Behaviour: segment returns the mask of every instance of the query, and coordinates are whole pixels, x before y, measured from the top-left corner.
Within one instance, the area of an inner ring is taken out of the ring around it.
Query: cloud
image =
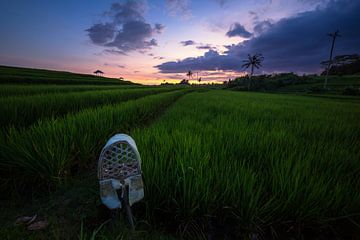
[[[195,48],[202,50],[210,50],[210,49],[214,50],[217,49],[209,44],[201,44],[199,45]]]
[[[185,40],[187,41],[182,41],[179,43],[183,46],[195,45],[197,43],[195,41],[191,40]]]
[[[127,54],[125,52],[113,49],[106,49],[102,52],[105,54],[121,55],[127,56]]]
[[[302,73],[320,72],[320,62],[328,58],[331,43],[331,39],[326,34],[339,29],[342,37],[338,38],[335,45],[334,55],[360,53],[360,1],[340,0],[336,1],[331,1],[324,7],[296,15],[292,17],[282,19],[274,23],[261,23],[267,26],[265,31],[259,26],[257,31],[261,32],[259,35],[235,45],[226,46],[227,50],[224,55],[212,50],[207,52],[202,56],[194,58],[188,58],[175,62],[166,62],[156,66],[162,73],[169,73],[183,72],[187,70],[211,70],[215,69],[241,71],[241,62],[245,59],[248,54],[262,53],[265,58],[261,70],[266,72],[283,71],[291,71]]]
[[[254,33],[259,34],[261,34],[265,32],[271,28],[272,26],[272,24],[270,20],[263,20],[265,21],[258,22],[254,27]]]
[[[156,23],[154,27],[154,30],[157,32],[155,33],[161,34],[165,28],[165,26],[159,23]]]
[[[198,43],[192,40],[185,40],[187,41],[182,41],[179,43],[183,46],[196,46],[197,49],[204,50],[209,50],[211,49],[216,50],[216,47],[214,47],[211,45],[210,44]]]
[[[291,18],[285,18],[276,23],[271,25],[265,32],[254,38],[232,47],[228,49],[228,54],[240,56],[245,53],[262,53],[265,57],[264,67],[265,70],[309,72],[316,72],[320,71],[320,61],[327,59],[329,52],[331,40],[326,34],[339,29],[343,36],[337,40],[334,52],[335,55],[351,53],[355,53],[360,51],[360,15],[358,14],[360,10],[360,1],[342,0],[340,1],[332,1],[324,8],[319,8],[313,11],[301,13]]]
[[[239,23],[235,23],[231,25],[230,30],[225,34],[229,37],[233,37],[238,36],[245,38],[249,38],[253,35],[251,33],[246,30],[244,26]]]
[[[152,46],[157,46],[157,43],[155,39],[145,40],[152,36],[153,30],[150,24],[144,22],[138,21],[133,21],[122,24],[122,30],[118,32],[115,38],[112,42],[105,44],[105,46],[114,47],[123,51],[126,52],[139,49],[151,49]]]
[[[166,58],[160,56],[156,56],[152,58],[154,59],[158,59],[161,60]]]
[[[101,45],[102,44],[104,44],[112,39],[114,39],[113,38],[115,34],[115,28],[114,24],[108,23],[102,24],[104,23],[97,23],[99,24],[94,24],[93,26],[86,30],[87,32],[88,30],[88,34],[93,43]]]
[[[192,15],[191,12],[189,5],[190,5],[190,0],[166,0],[166,7],[169,14],[173,16],[179,16],[183,19],[187,19],[191,18]]]
[[[147,2],[142,0],[134,1],[128,0],[122,3],[113,3],[111,6],[110,10],[105,12],[104,15],[109,17],[113,20],[115,24],[121,24],[132,21],[144,21],[144,17],[143,17],[147,10]]]
[[[178,79],[176,80],[181,79],[187,78],[185,74],[170,74],[172,75],[167,75],[166,78],[171,79]]]
[[[118,64],[108,63],[104,63],[104,66],[116,67],[121,68],[125,68],[125,66]]]
[[[231,69],[236,69],[240,70],[238,66],[242,64],[237,57],[232,57],[225,55],[220,55],[217,51],[209,50],[202,56],[194,58],[187,58],[180,61],[176,61],[166,62],[156,66],[155,67],[159,69],[161,73],[177,73],[184,72],[190,70],[196,71],[197,70],[207,70],[212,71],[210,70]]]
[[[109,11],[107,11],[102,15],[109,19],[109,21],[102,23],[97,23],[86,30],[92,43],[109,48],[105,51],[108,53],[122,54],[130,51],[151,49],[152,47],[157,46],[157,42],[153,35],[163,32],[164,26],[158,23],[153,26],[146,22],[144,18],[147,9],[147,5],[145,1],[134,1],[128,0],[122,3],[113,3]]]

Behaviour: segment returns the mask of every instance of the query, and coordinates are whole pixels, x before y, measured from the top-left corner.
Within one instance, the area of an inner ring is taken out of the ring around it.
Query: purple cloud
[[[154,27],[154,30],[157,32],[155,33],[161,34],[165,28],[165,26],[159,23],[156,23]]]
[[[88,29],[87,28],[88,34],[93,43],[101,45],[102,44],[104,44],[114,38],[115,32],[115,28],[114,24],[108,23],[102,24],[104,23],[97,23],[99,24],[94,24],[93,26]]]
[[[185,40],[187,41],[182,41],[179,43],[183,46],[187,46],[194,45],[197,43],[195,41],[191,40]]]
[[[113,49],[106,49],[102,52],[105,54],[120,55],[128,56],[127,55],[125,52]]]
[[[110,47],[112,49],[107,49],[107,53],[111,53],[120,54],[120,52],[125,53],[130,51],[139,50],[150,49],[154,46],[157,46],[157,41],[153,38],[155,34],[163,32],[164,26],[158,23],[152,26],[144,20],[144,16],[147,7],[145,1],[134,1],[128,0],[122,3],[114,3],[109,11],[105,12],[104,15],[110,19],[110,22],[95,24],[86,30],[91,41],[95,44],[106,47]]]
[[[251,33],[246,30],[244,26],[239,23],[235,23],[231,25],[230,30],[225,34],[229,37],[233,37],[237,36],[245,38],[249,38],[253,35]]]
[[[263,21],[259,22],[254,26],[254,33],[257,34],[261,34],[268,30],[272,27],[272,23],[268,20]]]
[[[289,18],[285,18],[275,23],[261,23],[266,28],[258,26],[259,35],[238,44],[227,46],[227,50],[224,55],[212,50],[207,52],[202,56],[194,58],[188,58],[175,62],[166,62],[156,66],[162,73],[174,73],[186,71],[190,69],[195,70],[212,70],[216,69],[237,71],[241,70],[241,64],[248,54],[262,53],[265,58],[262,70],[267,72],[282,71],[291,71],[303,73],[321,72],[320,62],[328,58],[331,40],[326,34],[339,29],[342,36],[337,40],[334,52],[334,55],[360,53],[360,1],[343,0],[341,1],[331,1],[324,7],[316,9],[312,11],[305,12]]]
[[[118,64],[108,63],[104,63],[104,66],[116,67],[121,68],[125,68],[125,66]]]
[[[209,44],[201,44],[199,45],[195,48],[202,50],[212,50],[210,49],[214,50],[217,49]]]
[[[160,56],[156,56],[152,58],[154,59],[158,59],[161,60],[166,58]]]
[[[173,16],[179,16],[183,19],[187,19],[191,17],[191,11],[189,6],[191,1],[192,0],[166,0],[166,7],[169,14]]]
[[[198,43],[192,40],[185,40],[187,41],[182,41],[179,43],[183,46],[196,46],[197,49],[204,50],[208,50],[213,49],[211,50],[216,50],[216,47],[214,47],[211,45],[210,44]]]
[[[155,67],[159,69],[161,73],[178,73],[188,71],[189,69],[193,70],[209,70],[234,69],[240,70],[239,66],[241,66],[241,61],[240,63],[238,57],[231,57],[227,55],[220,55],[217,51],[209,50],[202,56],[194,58],[188,58],[178,61],[166,62],[156,66]]]

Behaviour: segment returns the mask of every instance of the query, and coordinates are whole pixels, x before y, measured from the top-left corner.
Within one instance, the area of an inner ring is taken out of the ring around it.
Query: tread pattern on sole
[[[119,141],[112,144],[103,150],[100,156],[102,160],[99,173],[99,180],[112,179],[116,179],[123,180],[129,177],[134,175],[141,174],[139,163],[134,150],[127,142],[123,141]]]

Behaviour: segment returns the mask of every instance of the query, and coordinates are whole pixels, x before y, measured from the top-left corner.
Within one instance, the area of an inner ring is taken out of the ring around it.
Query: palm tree
[[[193,73],[191,70],[189,70],[186,75],[187,77],[188,75],[189,81],[191,77],[192,79]]]
[[[327,68],[326,71],[326,75],[324,84],[324,88],[326,89],[328,80],[328,76],[332,63],[332,59],[333,51],[335,43],[335,41],[337,37],[341,37],[340,33],[339,35],[339,30],[336,31],[332,33],[329,33],[328,36],[332,37],[332,44],[331,48],[330,55]]]
[[[251,72],[249,76],[248,90],[250,89],[251,85],[251,79],[253,75],[254,70],[254,66],[257,69],[262,66],[261,64],[264,59],[265,58],[261,55],[263,54],[258,54],[252,55],[248,54],[248,59],[243,61],[244,64],[241,66],[246,69],[250,67],[251,65]]]
[[[199,77],[199,71],[197,71],[196,74],[196,78],[198,81],[200,83],[202,79],[203,78]]]

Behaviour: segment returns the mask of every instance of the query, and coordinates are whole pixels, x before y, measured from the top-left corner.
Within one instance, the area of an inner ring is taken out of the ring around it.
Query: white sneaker
[[[98,165],[98,175],[100,186],[100,193],[102,201],[108,208],[112,209],[117,208],[121,208],[121,204],[115,189],[127,185],[129,186],[129,204],[131,205],[136,202],[141,200],[144,196],[143,184],[141,174],[141,159],[135,141],[129,136],[125,134],[116,134],[105,145],[100,155]]]
[[[110,209],[116,209],[121,208],[121,202],[117,194],[116,190],[113,186],[112,181],[113,183],[114,179],[107,179],[105,180],[101,180],[99,181],[100,187],[100,196],[102,201],[104,205]]]

